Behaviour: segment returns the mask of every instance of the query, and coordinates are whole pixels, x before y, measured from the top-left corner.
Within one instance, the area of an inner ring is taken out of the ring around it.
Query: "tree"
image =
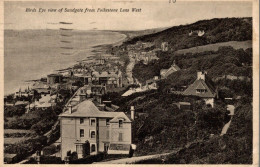
[[[86,140],[82,147],[83,147],[83,158],[84,158],[89,155],[90,155],[90,144],[88,140]]]

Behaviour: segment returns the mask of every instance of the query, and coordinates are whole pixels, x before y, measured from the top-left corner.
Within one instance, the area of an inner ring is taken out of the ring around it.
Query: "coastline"
[[[94,58],[99,54],[105,54],[109,48],[119,45],[120,45],[125,41],[129,39],[127,35],[123,33],[114,31],[110,31],[108,32],[116,33],[120,34],[122,37],[115,42],[113,41],[106,43],[97,44],[88,46],[90,48],[85,49],[81,49],[76,51],[77,52],[73,54],[74,56],[77,54],[84,54],[88,55],[86,57],[82,59],[76,60],[72,63],[66,67],[61,69],[53,70],[52,72],[48,72],[41,75],[44,77],[40,77],[28,80],[22,80],[22,83],[24,83],[24,85],[20,85],[20,87],[31,87],[32,84],[40,81],[40,79],[45,77],[49,74],[62,71],[69,69],[70,69],[75,65],[82,61],[87,61],[88,58],[96,59]],[[4,96],[9,96],[14,94],[16,92],[11,91],[7,93],[4,93]],[[101,30],[100,32],[102,32]]]

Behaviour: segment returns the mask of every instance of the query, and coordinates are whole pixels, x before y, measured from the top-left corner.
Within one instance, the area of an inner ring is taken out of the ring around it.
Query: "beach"
[[[22,90],[28,87],[32,83],[26,81],[38,79],[48,76],[47,74],[53,73],[57,70],[67,68],[88,57],[98,55],[105,51],[105,47],[108,45],[118,44],[126,39],[126,35],[117,32],[103,31],[85,31],[73,30],[69,36],[61,36],[60,30],[5,30],[4,49],[4,93],[5,95],[13,93],[21,88]]]

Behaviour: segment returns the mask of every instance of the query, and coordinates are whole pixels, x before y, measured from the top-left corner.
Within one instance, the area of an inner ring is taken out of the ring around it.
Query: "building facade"
[[[173,63],[169,69],[161,69],[160,72],[161,79],[165,79],[166,78],[171,74],[175,72],[180,70],[180,69],[176,63],[175,62],[174,60]]]
[[[131,125],[132,121],[122,112],[107,112],[101,111],[95,106],[93,102],[89,100],[86,100],[71,108],[70,107],[63,113],[59,115],[60,120],[61,136],[61,157],[64,161],[68,151],[77,152],[78,158],[82,158],[84,154],[96,154],[99,152],[105,152],[113,154],[128,154],[129,150],[125,149],[130,147],[132,141],[131,130]]]
[[[214,99],[216,95],[215,89],[211,83],[210,85],[209,79],[206,77],[207,73],[206,71],[201,71],[197,72],[197,78],[194,82],[194,83],[189,86],[183,93],[185,95],[191,95],[200,97],[206,102],[204,103],[211,105],[213,108],[214,106]]]

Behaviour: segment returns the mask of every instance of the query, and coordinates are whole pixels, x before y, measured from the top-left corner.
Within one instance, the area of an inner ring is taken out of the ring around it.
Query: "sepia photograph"
[[[3,18],[1,23],[3,27],[3,80],[1,84],[3,88],[2,140],[3,146],[2,163],[18,165],[45,164],[93,164],[97,165],[116,164],[198,164],[238,164],[255,166],[258,162],[258,133],[259,105],[258,100],[259,84],[259,46],[255,45],[259,39],[259,14],[254,6],[259,4],[258,0],[238,1],[229,1],[137,0],[124,1],[118,0],[97,0],[93,1],[3,1]]]

